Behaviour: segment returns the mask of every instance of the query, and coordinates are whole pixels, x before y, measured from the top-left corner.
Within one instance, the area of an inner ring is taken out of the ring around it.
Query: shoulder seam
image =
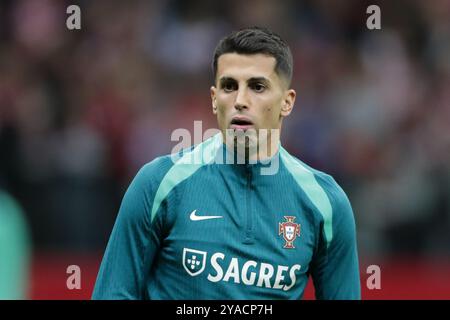
[[[221,132],[203,142],[181,156],[166,173],[163,178],[159,183],[153,202],[151,213],[151,220],[152,222],[162,202],[167,196],[173,188],[183,181],[190,177],[199,169],[213,160],[215,155],[215,151],[219,145],[222,145]],[[175,159],[171,158],[172,162]]]

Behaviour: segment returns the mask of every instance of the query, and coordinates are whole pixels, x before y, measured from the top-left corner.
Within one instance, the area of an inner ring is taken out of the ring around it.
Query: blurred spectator
[[[26,222],[24,214],[19,206],[12,197],[0,189],[0,300],[7,300],[26,299],[28,295],[30,272],[30,240],[28,226]]]

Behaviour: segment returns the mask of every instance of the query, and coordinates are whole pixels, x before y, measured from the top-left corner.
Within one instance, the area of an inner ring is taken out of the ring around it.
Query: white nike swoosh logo
[[[191,212],[190,216],[190,220],[194,221],[198,221],[212,219],[222,218],[222,216],[197,216],[196,214],[196,210],[195,210]]]

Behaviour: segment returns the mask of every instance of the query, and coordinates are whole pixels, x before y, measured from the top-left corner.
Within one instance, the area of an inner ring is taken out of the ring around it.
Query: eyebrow
[[[254,77],[250,78],[247,82],[247,83],[258,82],[262,82],[268,84],[266,83],[270,83],[270,80],[268,78],[262,77]]]
[[[270,83],[270,80],[268,78],[264,77],[253,77],[249,79],[248,78],[247,83],[262,82],[266,83],[266,84]],[[237,82],[236,79],[232,78],[233,77],[223,76],[225,77],[221,77],[219,80],[220,83],[224,83],[230,81]]]

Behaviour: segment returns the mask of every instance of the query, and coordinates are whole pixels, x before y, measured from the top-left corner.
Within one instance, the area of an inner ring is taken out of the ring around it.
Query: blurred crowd
[[[203,130],[217,127],[210,106],[209,88],[212,83],[211,62],[213,50],[219,39],[233,30],[255,25],[266,26],[280,34],[291,46],[295,65],[293,85],[298,94],[294,112],[284,122],[282,142],[286,149],[311,166],[332,174],[347,192],[352,203],[357,223],[360,255],[364,257],[393,255],[450,256],[450,1],[380,1],[382,30],[368,30],[366,8],[373,3],[359,0],[333,1],[278,1],[260,0],[238,1],[117,1],[1,0],[0,5],[0,188],[13,196],[22,207],[29,225],[35,249],[103,251],[116,216],[125,189],[139,168],[159,155],[170,153],[177,142],[171,142],[171,132],[179,127],[193,130],[193,120],[203,120]],[[78,3],[81,9],[81,30],[66,29],[67,5]]]

